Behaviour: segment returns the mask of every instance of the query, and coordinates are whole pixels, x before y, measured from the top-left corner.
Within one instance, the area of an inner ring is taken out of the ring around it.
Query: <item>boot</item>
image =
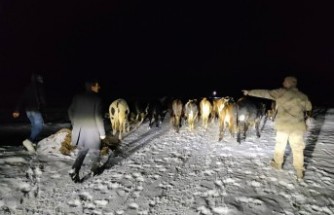
[[[91,171],[91,175],[94,176],[102,174],[102,173],[104,169],[103,170],[103,166],[99,165],[99,163],[96,163],[92,166]]]
[[[31,153],[35,153],[36,151],[32,142],[28,139],[27,139],[22,142],[22,143],[25,148]]]
[[[282,165],[278,164],[273,160],[271,160],[270,164],[273,168],[277,170],[281,170],[282,169]]]
[[[76,183],[80,182],[79,172],[74,169],[72,169],[69,171],[69,175],[74,183]]]

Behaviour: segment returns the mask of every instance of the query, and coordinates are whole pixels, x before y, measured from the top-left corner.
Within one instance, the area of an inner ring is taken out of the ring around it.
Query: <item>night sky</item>
[[[299,88],[307,94],[317,104],[333,104],[333,80],[334,60],[333,3],[326,3],[318,1],[243,1],[239,0],[227,1],[179,1],[144,0],[140,1],[121,0],[89,1],[47,0],[27,1],[3,0],[0,4],[0,52],[1,96],[7,105],[15,103],[16,99],[29,79],[31,72],[37,72],[44,75],[49,100],[69,99],[76,92],[83,89],[83,80],[93,77],[101,79],[102,85],[102,94],[107,99],[130,96],[187,96],[192,97],[209,96],[214,89],[222,95],[241,96],[241,89],[280,87],[285,75],[296,75],[299,81]]]

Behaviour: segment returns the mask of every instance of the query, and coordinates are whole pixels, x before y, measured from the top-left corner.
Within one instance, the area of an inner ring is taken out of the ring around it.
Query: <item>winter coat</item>
[[[97,95],[96,93],[91,92],[87,92],[82,94],[77,95],[74,97],[70,106],[68,109],[68,115],[70,120],[72,124],[72,144],[80,146],[83,142],[87,141],[82,137],[88,137],[92,140],[90,144],[98,144],[100,136],[105,136],[105,132],[101,109],[102,105],[101,99]],[[83,146],[86,147],[92,148],[89,146]]]
[[[41,110],[45,105],[46,104],[45,100],[45,96],[44,89],[41,83],[36,82],[32,81],[25,89],[23,93],[20,97],[16,107],[15,110],[19,112],[21,108],[24,108],[26,112],[27,111],[41,111]]]
[[[276,130],[285,132],[302,131],[306,131],[305,112],[312,110],[312,105],[307,96],[296,88],[284,89],[286,88],[278,88],[280,89],[268,90],[249,90],[248,95],[256,97],[264,98],[268,99],[275,100],[277,109],[277,114],[275,120],[275,126]]]

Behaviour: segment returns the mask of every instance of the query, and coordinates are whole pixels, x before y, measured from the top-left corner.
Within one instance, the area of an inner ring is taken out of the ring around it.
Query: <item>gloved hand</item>
[[[100,139],[102,139],[102,140],[106,138],[106,135],[100,135]]]
[[[246,97],[249,93],[249,91],[247,90],[242,90],[242,92]]]

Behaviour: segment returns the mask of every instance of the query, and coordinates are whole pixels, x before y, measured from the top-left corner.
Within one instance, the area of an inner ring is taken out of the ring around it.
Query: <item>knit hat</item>
[[[293,76],[288,76],[286,77],[285,77],[284,81],[288,83],[291,87],[296,87],[297,85],[297,78]]]

